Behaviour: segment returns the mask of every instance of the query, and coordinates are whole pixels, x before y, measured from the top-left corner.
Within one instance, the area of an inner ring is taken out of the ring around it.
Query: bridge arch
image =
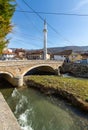
[[[27,74],[28,72],[31,73],[29,72],[34,71],[41,72],[39,71],[45,72],[43,74],[49,73],[48,74],[50,73],[56,75],[56,71],[51,65],[45,64],[39,64],[41,65],[37,65],[35,66],[34,64],[34,66],[27,69],[25,71],[22,75],[23,76]]]
[[[14,77],[12,73],[3,71],[0,71],[0,80],[2,81],[4,79],[9,82],[9,83],[13,85],[13,79]],[[4,85],[3,87],[5,87]],[[2,78],[3,78],[3,79],[2,80]]]
[[[5,71],[7,72],[3,71],[0,71],[0,75],[6,75],[12,78],[14,77],[12,73]]]

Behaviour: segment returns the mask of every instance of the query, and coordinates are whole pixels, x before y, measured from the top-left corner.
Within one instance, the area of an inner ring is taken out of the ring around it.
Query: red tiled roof
[[[15,53],[7,51],[5,51],[1,54],[5,54],[12,55],[10,54],[14,55]]]

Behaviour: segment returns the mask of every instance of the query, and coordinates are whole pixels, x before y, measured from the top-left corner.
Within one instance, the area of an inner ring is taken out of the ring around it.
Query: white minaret
[[[45,19],[44,22],[44,30],[43,28],[44,36],[44,47],[43,51],[44,55],[44,60],[47,60],[47,24]]]

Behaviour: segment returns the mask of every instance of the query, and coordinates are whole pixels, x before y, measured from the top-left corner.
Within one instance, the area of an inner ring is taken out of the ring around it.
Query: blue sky
[[[58,33],[58,34],[55,32],[48,26],[48,40],[47,47],[53,47],[72,46],[76,46],[74,45],[81,46],[87,46],[88,44],[88,16],[86,17],[70,16],[56,15],[52,15],[40,14],[43,19],[47,18],[46,19],[47,21]],[[7,36],[11,39],[9,44],[8,47],[11,48],[17,48],[34,49],[38,49],[43,48],[43,28],[44,24],[43,22],[36,14],[19,12],[15,11],[15,12],[12,19],[12,23],[14,26],[12,33],[9,35]],[[25,2],[36,11],[39,12],[44,12],[63,13],[67,13],[84,14],[88,14],[88,0],[24,0]],[[16,0],[17,4],[16,10],[18,10],[33,11],[28,7],[27,7],[23,1],[23,0]]]

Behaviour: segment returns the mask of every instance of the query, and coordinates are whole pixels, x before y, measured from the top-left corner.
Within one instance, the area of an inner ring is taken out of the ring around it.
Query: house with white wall
[[[27,51],[26,54],[26,58],[29,60],[43,60],[44,58],[44,54],[43,50],[34,50],[32,51]],[[48,52],[46,55],[46,59],[49,60],[50,58],[50,54]]]
[[[65,50],[54,54],[53,59],[54,57],[54,60],[64,61],[68,61],[69,63],[69,61],[74,62],[78,60],[81,60],[82,58],[82,56],[78,53],[74,52],[71,50]]]
[[[14,58],[15,57],[15,53],[12,53],[14,52],[10,49],[7,49],[3,50],[3,51],[0,58],[2,60],[10,60]]]

